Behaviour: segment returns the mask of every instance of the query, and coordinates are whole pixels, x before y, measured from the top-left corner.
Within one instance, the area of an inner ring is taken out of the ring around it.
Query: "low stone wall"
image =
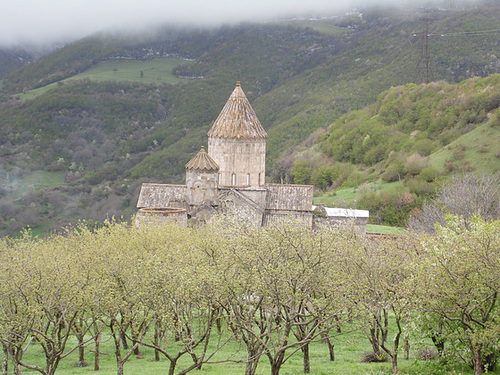
[[[294,221],[301,222],[310,229],[312,225],[313,216],[311,212],[305,211],[286,211],[266,210],[264,217],[262,226],[267,227],[278,225],[285,222],[290,221]]]
[[[183,227],[187,227],[187,214],[186,209],[172,208],[141,208],[136,215],[135,219],[135,223],[137,227],[143,226],[168,224],[175,224]]]
[[[368,218],[331,217],[325,216],[316,216],[316,214],[313,218],[313,228],[323,227],[336,228],[341,227],[348,228],[352,227],[356,233],[364,235],[366,234],[366,227]]]

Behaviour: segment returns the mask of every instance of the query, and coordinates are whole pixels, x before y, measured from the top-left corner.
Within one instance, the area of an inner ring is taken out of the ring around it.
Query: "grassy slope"
[[[160,58],[144,61],[107,61],[99,63],[92,68],[84,72],[63,80],[64,81],[79,80],[87,78],[96,81],[114,81],[123,82],[121,81],[152,83],[160,84],[164,83],[173,84],[185,81],[187,79],[178,77],[173,74],[173,69],[179,65],[187,63],[185,59],[167,57],[165,58]],[[53,83],[42,87],[28,91],[25,93],[20,93],[15,96],[22,100],[32,99],[45,93],[50,90],[58,87],[58,83]]]
[[[493,122],[488,122],[476,128],[434,153],[430,157],[431,165],[440,171],[445,172],[445,164],[450,161],[455,164],[456,171],[465,170],[472,170],[480,174],[489,173],[500,173],[500,136],[499,125],[494,126]]]
[[[52,172],[38,170],[31,173],[21,178],[6,184],[6,188],[12,188],[14,192],[14,197],[19,197],[23,194],[29,191],[41,191],[47,189],[52,189],[61,186],[64,182],[64,176],[65,172],[58,171]]]

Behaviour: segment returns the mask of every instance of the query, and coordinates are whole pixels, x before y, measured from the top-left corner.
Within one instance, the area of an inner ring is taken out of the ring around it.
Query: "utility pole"
[[[429,29],[430,27],[430,21],[433,19],[426,17],[421,18],[424,24],[424,30],[419,34],[413,34],[420,37],[420,54],[416,69],[417,83],[428,83],[434,80],[430,48],[430,40],[431,34]]]

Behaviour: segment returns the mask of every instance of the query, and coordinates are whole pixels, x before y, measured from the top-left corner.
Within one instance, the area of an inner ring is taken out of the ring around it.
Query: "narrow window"
[[[233,173],[232,176],[232,184],[233,186],[236,185],[236,174]]]
[[[261,173],[259,173],[258,176],[258,184],[260,187],[261,183]]]
[[[221,173],[218,173],[218,185],[222,185],[222,178]]]
[[[250,174],[247,174],[247,184],[249,187],[250,183]]]

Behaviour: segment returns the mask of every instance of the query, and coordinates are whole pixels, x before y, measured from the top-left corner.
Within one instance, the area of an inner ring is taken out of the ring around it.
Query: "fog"
[[[332,15],[342,14],[345,10],[374,4],[391,5],[412,4],[412,7],[429,4],[429,0],[334,0],[252,0],[246,1],[224,0],[56,0],[0,0],[0,46],[10,46],[21,44],[45,44],[68,41],[83,37],[97,31],[106,30],[117,30],[142,31],[161,23],[170,23],[201,26],[248,21],[264,21],[281,17]],[[435,3],[452,3],[458,0],[434,0]]]

